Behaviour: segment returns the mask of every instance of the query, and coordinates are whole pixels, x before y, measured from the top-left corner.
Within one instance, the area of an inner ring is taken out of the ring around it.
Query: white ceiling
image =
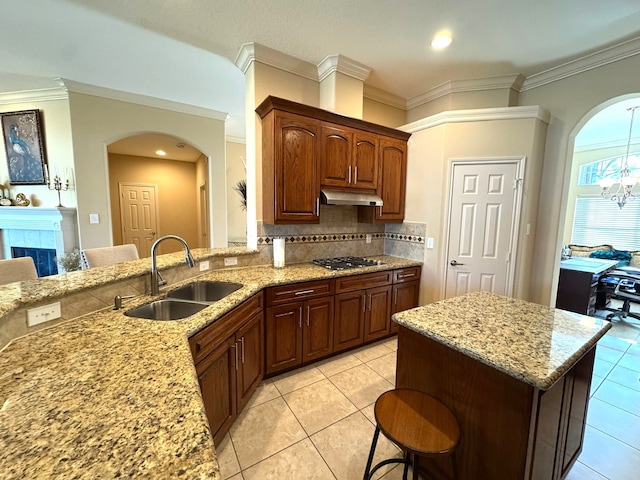
[[[328,55],[340,54],[373,68],[366,83],[406,99],[413,98],[447,81],[517,74],[529,76],[640,35],[640,2],[636,0],[400,0],[252,0],[32,0],[26,1],[0,0],[4,13],[0,20],[0,92],[49,87],[57,77],[207,108],[230,114],[228,133],[233,136],[244,136],[244,77],[233,63],[242,43],[255,42],[317,65]],[[436,52],[427,47],[432,35],[443,28],[453,32],[454,42],[448,50]]]

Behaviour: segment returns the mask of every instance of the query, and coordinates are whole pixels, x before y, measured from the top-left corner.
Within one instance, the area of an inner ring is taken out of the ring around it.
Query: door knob
[[[463,263],[459,263],[455,260],[451,260],[450,263],[451,266],[460,266],[464,265]]]

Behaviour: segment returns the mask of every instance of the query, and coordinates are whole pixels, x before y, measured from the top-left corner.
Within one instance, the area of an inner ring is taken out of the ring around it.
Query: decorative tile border
[[[305,243],[328,242],[361,241],[366,239],[367,233],[337,233],[335,234],[328,234],[324,235],[320,234],[282,235],[271,237],[258,237],[257,241],[259,245],[270,245],[274,238],[284,238],[286,243]],[[395,233],[371,233],[372,239],[385,239],[401,241],[418,244],[425,244],[425,238],[417,235],[410,235]]]

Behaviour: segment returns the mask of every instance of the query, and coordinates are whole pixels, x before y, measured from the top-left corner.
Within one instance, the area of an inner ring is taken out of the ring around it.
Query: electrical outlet
[[[237,257],[226,257],[228,258],[224,258],[224,265],[227,266],[233,266],[238,264],[238,260]]]
[[[371,243],[372,239],[372,235],[370,234],[366,234],[366,243],[369,244]]]
[[[27,310],[27,326],[30,327],[49,321],[56,319],[61,317],[61,307],[60,302],[58,302],[47,305],[30,309]]]
[[[99,224],[99,214],[95,214],[95,213],[93,214],[89,214],[89,218],[90,224]]]
[[[208,260],[206,261],[201,261],[199,264],[199,271],[205,271],[209,270],[210,266],[210,264]]]

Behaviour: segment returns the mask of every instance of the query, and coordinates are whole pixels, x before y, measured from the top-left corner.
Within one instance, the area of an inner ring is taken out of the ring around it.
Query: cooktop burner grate
[[[345,257],[341,257],[317,259],[313,260],[313,263],[319,266],[332,270],[341,270],[359,268],[378,265],[382,265],[383,261],[367,259],[362,257],[347,256]]]

